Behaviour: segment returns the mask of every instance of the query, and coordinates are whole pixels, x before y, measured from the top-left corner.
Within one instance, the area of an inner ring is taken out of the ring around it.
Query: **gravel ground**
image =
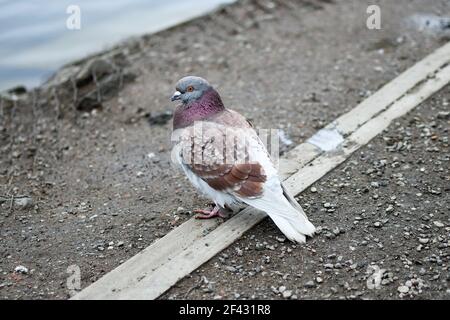
[[[448,31],[420,30],[406,21],[414,14],[450,14],[450,6],[447,0],[377,1],[382,11],[382,30],[368,30],[365,26],[367,1],[247,1],[243,0],[214,13],[157,34],[131,39],[108,51],[67,66],[45,85],[30,93],[16,88],[17,101],[3,96],[0,106],[0,297],[4,299],[64,299],[70,297],[66,284],[68,266],[75,265],[81,269],[81,286],[85,287],[192,216],[192,210],[208,205],[170,164],[170,113],[173,107],[168,100],[177,79],[187,74],[204,76],[219,89],[226,105],[246,115],[260,128],[281,128],[296,145],[359,102],[449,39]],[[295,246],[284,240],[271,221],[267,220],[251,230],[240,240],[182,281],[161,298],[263,298],[267,299],[364,298],[448,298],[449,192],[449,149],[448,140],[450,91],[447,87],[405,117],[300,196],[299,200],[321,232],[304,246]],[[94,69],[97,77],[89,76]]]

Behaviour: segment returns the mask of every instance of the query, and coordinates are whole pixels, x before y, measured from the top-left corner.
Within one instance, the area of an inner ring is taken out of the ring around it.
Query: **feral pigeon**
[[[231,208],[237,204],[245,204],[266,212],[289,240],[304,243],[306,236],[311,236],[316,229],[308,219],[301,207],[280,181],[278,174],[271,160],[267,150],[250,123],[240,114],[225,107],[217,91],[203,78],[192,76],[187,76],[178,81],[175,92],[170,100],[181,102],[174,111],[172,141],[173,141],[172,160],[180,166],[192,184],[202,193],[214,201],[216,205],[212,211],[196,210],[202,218],[210,218],[216,216],[222,216],[225,208]]]

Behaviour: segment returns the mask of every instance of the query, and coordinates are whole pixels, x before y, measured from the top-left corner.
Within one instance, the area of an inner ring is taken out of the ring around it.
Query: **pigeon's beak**
[[[174,91],[176,92],[172,95],[171,100],[172,101],[179,100],[181,96],[181,92],[179,91]]]

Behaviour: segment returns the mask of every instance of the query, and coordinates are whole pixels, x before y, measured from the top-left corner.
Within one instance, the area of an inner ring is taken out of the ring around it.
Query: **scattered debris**
[[[29,270],[28,272],[28,268],[24,267],[26,266],[20,265],[18,266],[14,269],[15,274],[16,273],[24,274],[28,274]]]

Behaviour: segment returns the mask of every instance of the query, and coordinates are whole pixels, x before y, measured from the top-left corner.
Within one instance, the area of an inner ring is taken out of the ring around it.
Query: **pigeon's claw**
[[[196,215],[196,219],[208,219],[216,217],[226,218],[227,216],[221,212],[221,208],[219,206],[215,206],[213,210],[211,211],[199,209],[198,210],[194,210],[195,213],[198,213],[198,215]]]

